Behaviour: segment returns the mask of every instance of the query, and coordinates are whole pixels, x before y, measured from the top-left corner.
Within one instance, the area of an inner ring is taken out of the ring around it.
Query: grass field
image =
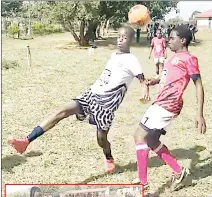
[[[79,122],[73,117],[64,120],[49,132],[32,143],[24,155],[16,154],[7,144],[7,138],[11,135],[15,137],[24,137],[50,113],[56,108],[71,101],[71,99],[80,94],[97,79],[114,49],[113,38],[114,34],[106,41],[99,41],[99,46],[95,51],[93,55],[89,55],[87,49],[80,49],[70,44],[73,40],[70,33],[58,34],[34,38],[33,40],[15,40],[3,38],[2,54],[4,59],[18,61],[19,67],[2,71],[2,115],[3,119],[2,156],[2,183],[35,183],[64,183],[130,183],[137,175],[136,167],[135,148],[132,135],[137,126],[142,115],[151,103],[142,105],[139,101],[141,90],[138,81],[134,80],[120,108],[117,112],[114,123],[109,135],[115,160],[117,165],[116,173],[105,176],[102,150],[97,146],[95,128],[86,122]],[[167,185],[171,172],[168,166],[164,165],[152,152],[150,156],[148,174],[151,190],[158,193],[162,196],[204,196],[212,194],[212,131],[212,106],[212,85],[211,81],[212,65],[212,32],[198,32],[196,36],[200,43],[190,47],[190,51],[198,57],[205,91],[205,117],[207,122],[208,132],[204,135],[199,134],[193,125],[196,113],[196,100],[195,91],[192,81],[184,94],[184,108],[181,114],[173,123],[166,136],[162,136],[162,140],[169,148],[181,164],[191,168],[192,185],[187,184],[185,188],[170,194]],[[131,51],[138,57],[146,75],[154,75],[153,59],[148,60],[149,49],[144,37],[140,45],[134,44]],[[27,67],[26,62],[26,44],[30,45],[32,57],[32,67]],[[157,88],[151,88],[152,101],[157,93]]]

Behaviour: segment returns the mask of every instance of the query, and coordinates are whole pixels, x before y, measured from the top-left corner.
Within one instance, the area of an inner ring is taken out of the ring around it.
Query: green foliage
[[[33,32],[33,34],[38,35],[43,35],[44,33],[44,25],[40,23],[32,23],[31,27]]]
[[[39,186],[39,188],[40,188],[42,193],[52,194],[53,193],[58,192],[59,188],[59,186]]]
[[[150,11],[151,18],[159,19],[163,19],[166,14],[174,8],[176,8],[176,6],[178,2],[176,1],[123,1],[119,2],[107,1],[101,1],[100,3],[99,10],[101,18],[106,20],[111,19],[109,20],[113,23],[122,23],[127,21],[128,19],[128,13],[131,7],[132,7],[137,4],[141,4],[147,6]]]
[[[57,1],[52,7],[52,9],[49,16],[50,16],[51,20],[58,22],[64,25],[75,22],[79,20],[86,20],[84,21],[93,20],[97,18],[98,18],[99,14],[98,10],[99,2],[61,2]]]
[[[76,41],[81,45],[87,45],[91,37],[93,29],[100,24],[105,25],[105,21],[110,19],[110,25],[113,25],[113,27],[119,27],[123,23],[128,22],[128,13],[131,7],[137,4],[141,4],[146,5],[149,9],[151,14],[151,18],[158,19],[163,19],[166,13],[168,13],[171,9],[176,7],[177,1],[116,1],[89,1],[85,2],[81,1],[41,1],[37,2],[33,1],[35,2],[25,3],[23,6],[22,17],[28,18],[30,16],[40,22],[40,24],[33,24],[32,26],[33,33],[39,35],[47,34],[57,31],[51,26],[45,26],[41,24],[48,24],[57,23],[61,24],[63,28],[71,32]],[[81,32],[78,34],[75,32],[77,31]]]
[[[13,36],[19,32],[19,28],[18,24],[15,24],[11,25],[8,29],[8,34]]]
[[[12,16],[16,16],[17,13],[21,11],[21,7],[23,3],[22,1],[2,1],[1,4],[2,9],[1,16],[6,17]]]
[[[17,61],[15,61],[7,60],[3,59],[2,64],[2,68],[7,70],[10,69],[14,68],[19,67],[19,65]]]
[[[34,35],[41,35],[54,33],[58,33],[62,32],[62,30],[59,26],[46,24],[46,25],[41,23],[35,22],[37,23],[32,23],[31,27]]]
[[[169,24],[177,24],[185,22],[182,20],[184,19],[178,16],[172,19],[170,19],[166,22]]]

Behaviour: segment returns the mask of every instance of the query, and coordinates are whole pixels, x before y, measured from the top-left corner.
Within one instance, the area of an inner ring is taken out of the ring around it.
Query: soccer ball
[[[150,13],[147,7],[143,5],[139,4],[134,6],[133,6],[128,13],[128,15],[129,23],[133,25],[138,25],[142,26],[147,24],[150,20]]]

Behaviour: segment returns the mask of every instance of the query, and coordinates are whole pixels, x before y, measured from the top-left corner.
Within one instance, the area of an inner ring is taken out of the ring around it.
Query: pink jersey
[[[153,47],[154,54],[154,58],[166,57],[165,56],[166,41],[162,36],[160,39],[156,37],[155,36],[152,40],[151,45],[151,47]]]
[[[194,56],[192,55],[188,52],[179,52],[181,53],[176,53],[168,60],[163,69],[161,78],[160,83],[160,89],[159,94],[155,102],[157,104],[169,111],[178,115],[183,107],[183,103],[182,96],[190,80],[191,75],[200,74],[198,63],[198,59]]]

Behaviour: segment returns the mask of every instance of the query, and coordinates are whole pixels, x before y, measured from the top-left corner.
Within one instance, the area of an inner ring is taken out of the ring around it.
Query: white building
[[[212,9],[210,10],[209,10],[205,12],[203,12],[199,14],[196,16],[197,28],[200,29],[211,29],[212,31]]]

